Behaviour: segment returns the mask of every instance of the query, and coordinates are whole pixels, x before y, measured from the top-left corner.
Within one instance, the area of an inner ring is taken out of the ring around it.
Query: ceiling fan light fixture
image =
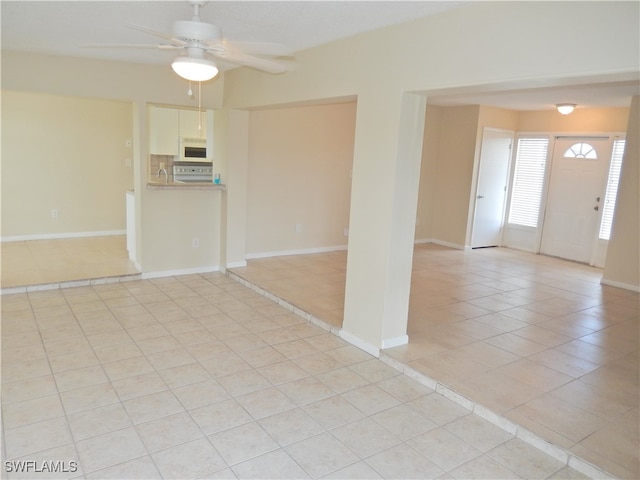
[[[203,58],[196,58],[181,56],[175,59],[172,63],[172,69],[181,77],[191,81],[198,81],[198,82],[211,80],[213,78],[217,75],[219,71],[214,62]]]
[[[573,111],[576,106],[575,104],[564,103],[562,104],[557,104],[556,107],[558,112],[563,115],[567,115],[573,112]]]

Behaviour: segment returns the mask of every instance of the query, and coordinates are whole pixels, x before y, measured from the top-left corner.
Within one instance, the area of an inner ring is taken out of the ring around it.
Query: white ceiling
[[[188,1],[1,1],[1,31],[2,49],[37,52],[60,55],[154,64],[168,64],[176,52],[148,49],[112,49],[82,48],[85,44],[116,43],[154,44],[161,43],[161,39],[127,27],[129,23],[145,26],[158,31],[170,32],[173,20],[191,20],[192,9]],[[438,1],[300,1],[276,1],[212,0],[200,10],[200,20],[219,26],[227,39],[238,41],[260,41],[281,43],[295,52],[367,31],[464,6],[468,2]],[[431,103],[442,105],[480,104],[520,110],[535,110],[552,108],[555,103],[567,102],[590,107],[613,106],[628,106],[632,95],[640,92],[638,77],[630,81],[600,83],[584,85],[481,93],[446,94],[430,98]]]
[[[586,83],[549,87],[536,87],[538,88],[500,90],[484,93],[475,92],[465,93],[446,93],[428,97],[430,104],[445,106],[478,105],[485,105],[521,111],[544,110],[553,110],[557,104],[564,103],[575,104],[577,108],[624,107],[630,106],[632,96],[640,94],[640,82],[637,75],[633,75],[636,79],[630,80]]]
[[[54,54],[156,64],[169,62],[175,53],[170,51],[80,48],[84,44],[107,43],[145,43],[154,44],[166,41],[127,27],[131,23],[170,33],[173,20],[191,20],[193,10],[188,1],[6,1],[2,0],[2,48],[50,53]],[[281,43],[296,52],[370,30],[441,12],[458,6],[461,2],[436,1],[277,1],[211,0],[200,9],[200,21],[218,25],[228,40],[243,41],[259,41]]]

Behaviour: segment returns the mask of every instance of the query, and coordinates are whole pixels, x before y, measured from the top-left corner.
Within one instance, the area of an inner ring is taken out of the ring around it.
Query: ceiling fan
[[[87,47],[116,48],[148,48],[180,51],[180,55],[172,61],[172,68],[179,76],[192,81],[207,81],[216,76],[219,70],[215,62],[208,57],[230,64],[249,67],[274,74],[283,73],[292,69],[291,52],[282,44],[263,42],[232,42],[223,37],[221,29],[215,25],[202,22],[199,16],[200,9],[208,2],[202,0],[188,1],[193,9],[192,20],[178,20],[173,22],[171,33],[160,32],[140,25],[128,24],[129,27],[166,40],[170,43],[150,44],[100,44],[86,45]]]

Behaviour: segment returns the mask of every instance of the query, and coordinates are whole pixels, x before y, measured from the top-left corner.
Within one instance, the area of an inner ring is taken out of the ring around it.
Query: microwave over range
[[[198,138],[180,137],[179,145],[180,161],[183,162],[210,162],[207,156],[207,142],[205,138]]]

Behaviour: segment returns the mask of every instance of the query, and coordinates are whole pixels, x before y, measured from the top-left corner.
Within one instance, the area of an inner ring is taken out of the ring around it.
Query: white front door
[[[471,246],[475,248],[497,246],[501,244],[502,231],[504,222],[504,211],[508,178],[508,172],[511,155],[511,148],[513,141],[513,132],[508,132],[486,129],[484,130],[480,157]]]
[[[557,138],[554,148],[540,250],[544,254],[586,263],[590,262],[596,241],[609,161],[611,144],[608,138],[573,138]]]

